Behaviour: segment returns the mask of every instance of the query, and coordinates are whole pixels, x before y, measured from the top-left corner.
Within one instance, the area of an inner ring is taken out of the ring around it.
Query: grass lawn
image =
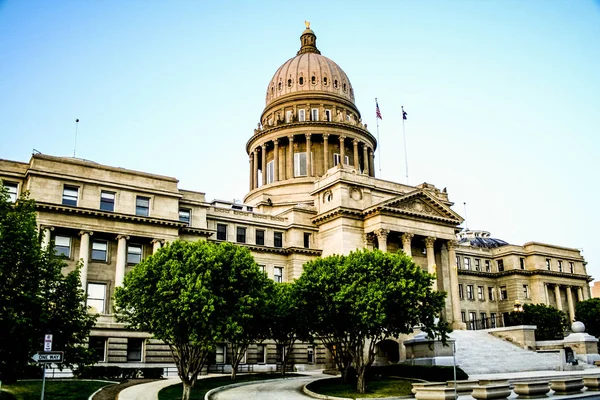
[[[45,400],[87,400],[94,392],[102,387],[111,384],[105,381],[59,379],[47,379],[45,387]],[[40,380],[20,381],[13,384],[2,384],[2,390],[0,394],[0,400],[39,400],[41,395],[42,381]]]
[[[354,385],[340,384],[340,377],[337,378],[324,379],[313,382],[308,385],[308,389],[316,393],[335,397],[358,398],[375,398],[401,396],[405,396],[412,395],[412,382],[406,380],[390,378],[383,378],[371,381],[367,383],[367,393],[363,394],[356,393]]]
[[[218,387],[232,384],[242,382],[258,381],[263,380],[281,378],[281,374],[265,373],[258,373],[254,374],[238,374],[235,380],[231,380],[230,376],[222,376],[211,378],[198,379],[191,392],[190,400],[204,400],[205,393],[210,390]],[[183,392],[183,384],[180,384],[169,386],[161,390],[158,395],[159,400],[180,400]],[[289,373],[284,377],[302,376],[298,374]]]

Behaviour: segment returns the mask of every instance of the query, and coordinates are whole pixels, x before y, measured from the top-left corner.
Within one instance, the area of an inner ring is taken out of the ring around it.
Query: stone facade
[[[519,247],[496,240],[496,247],[482,246],[490,236],[485,232],[459,232],[463,218],[454,211],[447,192],[428,183],[412,186],[375,178],[374,155],[377,144],[354,103],[354,90],[345,72],[336,64],[319,53],[313,31],[307,28],[302,34],[299,53],[280,67],[268,84],[265,109],[246,146],[249,162],[249,190],[243,203],[216,200],[207,202],[204,193],[178,189],[178,179],[103,165],[81,159],[34,154],[28,163],[0,160],[0,178],[14,195],[27,190],[37,203],[38,221],[44,244],[54,240],[58,252],[63,255],[70,269],[82,262],[82,286],[87,289],[89,306],[101,314],[89,344],[98,349],[99,360],[108,363],[170,363],[168,348],[145,333],[131,333],[113,319],[111,298],[115,287],[122,284],[124,275],[139,261],[173,240],[231,241],[248,247],[269,278],[286,282],[300,277],[305,262],[319,256],[343,254],[366,247],[394,252],[402,250],[426,271],[437,274],[434,289],[448,292],[444,315],[456,329],[465,329],[478,320],[498,317],[512,309],[514,301],[549,304],[573,314],[573,303],[590,297],[585,261],[578,250],[531,242]],[[308,367],[325,365],[326,355],[322,348],[300,343],[291,355],[295,363]],[[281,357],[274,345],[267,344],[265,348],[251,347],[246,362],[268,365]],[[225,350],[216,352],[217,363]]]

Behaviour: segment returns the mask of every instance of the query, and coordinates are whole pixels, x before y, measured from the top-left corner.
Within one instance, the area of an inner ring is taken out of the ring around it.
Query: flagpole
[[[406,182],[407,186],[409,182],[408,177],[408,169],[407,148],[406,142],[405,123],[405,113],[402,105],[402,118],[403,132],[404,146],[405,164]]]
[[[376,117],[377,138],[378,146],[378,150],[379,154],[378,158],[379,170],[380,175],[379,178],[382,179],[381,160],[381,145],[379,135],[379,118]],[[378,107],[377,98],[375,98],[376,103],[376,107]]]

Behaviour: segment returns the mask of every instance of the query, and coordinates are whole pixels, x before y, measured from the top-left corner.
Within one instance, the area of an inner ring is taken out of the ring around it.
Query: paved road
[[[312,380],[332,376],[320,374],[320,373],[300,378],[291,378],[282,380],[267,382],[260,382],[222,391],[217,393],[211,397],[211,400],[237,400],[241,399],[248,400],[300,400],[313,399],[302,392],[302,387]]]
[[[144,384],[141,384],[129,387],[121,391],[118,396],[118,400],[158,400],[158,392],[163,388],[172,385],[180,383],[182,381],[178,378],[172,378],[170,379],[166,379]]]

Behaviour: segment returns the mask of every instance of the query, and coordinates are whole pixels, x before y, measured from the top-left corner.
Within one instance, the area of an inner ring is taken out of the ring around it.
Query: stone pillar
[[[427,262],[427,267],[428,273],[432,274],[436,274],[435,256],[434,249],[434,243],[436,239],[435,237],[428,237],[425,239]]]
[[[346,136],[341,135],[339,136],[340,148],[340,163],[343,167],[344,164],[345,156],[345,140]]]
[[[40,230],[42,231],[42,241],[41,245],[42,249],[47,249],[50,243],[51,239],[51,231],[55,229],[52,227],[44,226],[40,226]]]
[[[323,167],[324,165],[323,175],[325,175],[325,174],[329,168],[328,165],[329,156],[328,147],[328,140],[329,134],[323,134],[323,146],[324,152],[323,157],[324,155]]]
[[[374,237],[373,233],[367,233],[363,234],[364,247],[369,250],[373,250],[374,246]]]
[[[560,293],[560,289],[559,285],[555,285],[555,294],[557,309],[563,311],[561,294]]]
[[[358,173],[359,172],[360,172],[359,158],[358,147],[358,141],[359,140],[355,139],[353,141],[353,149],[354,163],[354,167]]]
[[[94,232],[84,231],[83,230],[78,233],[81,237],[80,242],[80,246],[79,257],[82,263],[80,274],[80,279],[82,287],[85,293],[87,293],[87,282],[88,268],[90,256],[89,252],[90,250],[90,237]]]
[[[368,149],[366,144],[367,143],[363,144],[363,173],[369,175],[369,171],[370,171],[368,163]]]
[[[571,323],[576,320],[575,319],[575,311],[572,293],[570,285],[566,287],[566,291],[568,306],[569,318],[569,322]]]
[[[578,300],[579,302],[584,301],[583,292],[583,291],[582,287],[578,287],[577,290]]]
[[[379,229],[374,231],[374,232],[378,239],[378,245],[379,249],[383,252],[387,252],[387,237],[390,231],[387,229]]]
[[[263,186],[267,184],[267,180],[266,161],[266,145],[264,142],[261,146],[261,165],[262,177],[261,186]]]
[[[546,305],[550,305],[549,296],[548,287],[548,283],[544,284],[545,294],[545,303]]]
[[[410,257],[412,256],[411,245],[412,238],[414,237],[414,234],[410,233],[404,233],[402,236],[403,250],[406,255]]]
[[[293,148],[294,140],[294,136],[292,136],[294,135],[288,136],[289,141],[288,148],[288,156],[286,170],[286,174],[289,180],[290,179],[294,177],[294,152]]]
[[[250,190],[251,192],[254,188],[254,156],[253,152],[249,154],[250,173],[250,177],[249,182]]]
[[[274,145],[274,159],[273,163],[274,167],[274,182],[278,182],[279,180],[279,154],[278,139],[274,139],[273,141]]]
[[[460,301],[458,287],[458,272],[457,274],[458,267],[456,264],[456,253],[455,251],[456,241],[451,240],[446,243],[448,258],[448,264],[450,267],[450,280],[452,303],[452,329],[466,329],[466,324],[462,322],[461,317]]]
[[[371,177],[375,177],[374,157],[373,150],[374,149],[369,149],[369,169],[370,175]]]
[[[258,148],[253,149],[253,157],[254,161],[253,166],[253,185],[255,189],[259,187],[258,182]]]
[[[115,277],[115,287],[122,286],[124,277],[125,271],[127,252],[127,240],[129,240],[129,236],[121,235],[116,237],[118,244],[117,255]]]
[[[311,134],[307,134],[305,135],[306,139],[306,160],[307,176],[313,176],[312,171],[311,149]]]
[[[162,247],[164,240],[160,239],[154,239],[150,242],[153,244],[153,254],[154,254]]]

